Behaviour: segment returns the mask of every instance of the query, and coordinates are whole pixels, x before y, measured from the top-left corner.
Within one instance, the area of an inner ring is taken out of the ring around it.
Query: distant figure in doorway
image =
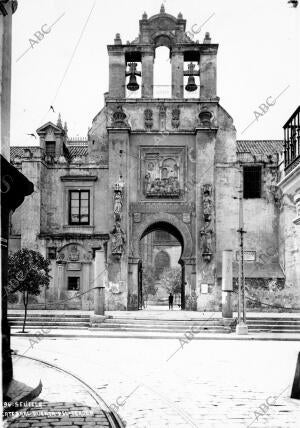
[[[172,309],[173,311],[173,303],[174,297],[172,293],[170,293],[169,298],[169,310]]]

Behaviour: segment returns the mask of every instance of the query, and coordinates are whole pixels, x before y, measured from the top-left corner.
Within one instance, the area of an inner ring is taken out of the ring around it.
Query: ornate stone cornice
[[[85,181],[97,181],[98,177],[93,175],[85,175],[87,176],[79,175],[67,175],[65,176],[61,176],[61,181],[65,182],[72,181],[70,182]]]
[[[178,214],[195,212],[195,202],[188,203],[184,202],[173,202],[175,201],[169,202],[165,201],[161,202],[159,201],[155,202],[151,201],[147,201],[143,202],[130,203],[130,215],[136,212],[148,214],[147,213],[167,212],[171,212],[175,214]]]
[[[82,233],[40,233],[38,236],[39,239],[54,240],[81,240],[85,239],[92,240],[103,240],[108,241],[109,239],[109,234],[103,233],[84,234]]]

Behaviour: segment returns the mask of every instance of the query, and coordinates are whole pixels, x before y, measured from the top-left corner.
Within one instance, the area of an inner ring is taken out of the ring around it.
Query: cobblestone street
[[[110,410],[99,396],[91,389],[78,379],[71,374],[58,369],[54,366],[45,364],[26,356],[14,356],[13,360],[14,364],[14,378],[24,380],[28,386],[34,387],[38,380],[42,379],[42,391],[36,400],[31,400],[21,407],[18,406],[12,409],[8,407],[5,412],[6,418],[4,425],[5,428],[31,428],[64,427],[71,426],[74,428],[84,428],[92,426],[105,427],[103,428],[115,427],[114,418]]]
[[[299,347],[299,342],[225,341],[216,341],[212,340],[196,341],[181,345],[179,340],[90,339],[54,339],[45,338],[25,354],[53,363],[78,375],[101,395],[104,400],[126,420],[127,427],[145,428],[160,427],[250,427],[254,428],[265,427],[273,428],[298,427],[300,418],[300,402],[289,398]],[[28,348],[29,343],[28,339],[15,337],[11,345],[20,353]],[[65,401],[69,400],[67,391]],[[177,353],[170,357],[178,349]]]

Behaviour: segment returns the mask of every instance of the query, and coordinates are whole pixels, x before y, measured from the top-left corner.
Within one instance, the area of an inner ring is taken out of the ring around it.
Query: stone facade
[[[260,192],[259,197],[244,199],[245,231],[246,277],[284,278],[284,271],[279,262],[280,195],[277,190],[278,168],[278,156],[283,146],[282,141],[236,141],[236,131],[231,117],[220,104],[216,91],[216,61],[218,45],[212,43],[208,33],[202,43],[192,41],[185,32],[186,22],[180,13],[177,18],[162,11],[149,19],[145,13],[140,21],[139,37],[130,43],[123,44],[119,34],[108,48],[109,60],[109,92],[105,94],[105,106],[94,118],[86,140],[77,141],[68,138],[66,126],[62,126],[60,117],[57,124],[47,123],[37,130],[40,140],[40,147],[12,148],[12,161],[35,185],[36,191],[12,217],[11,240],[15,248],[26,246],[40,251],[52,259],[52,283],[46,294],[46,303],[51,305],[89,309],[93,308],[93,295],[87,291],[94,285],[95,251],[103,251],[103,284],[106,288],[106,308],[120,310],[137,309],[139,305],[139,265],[142,258],[140,240],[150,232],[163,229],[176,237],[182,248],[180,260],[183,270],[183,294],[192,309],[196,309],[203,284],[208,284],[209,293],[220,284],[222,251],[226,249],[238,250],[238,189],[240,178],[239,166],[260,167]],[[172,97],[167,99],[153,98],[153,66],[155,48],[166,45],[170,50],[172,73]],[[71,193],[88,195],[89,207],[88,221],[73,225],[71,220]],[[69,277],[79,278],[79,291],[86,295],[69,300],[75,290],[67,290],[77,282]],[[194,98],[186,98],[184,76],[188,76],[189,90],[195,89]],[[137,84],[141,90],[140,97],[133,98],[128,89],[137,89]],[[71,253],[79,255],[72,261]],[[237,264],[235,257],[234,270],[235,277]]]

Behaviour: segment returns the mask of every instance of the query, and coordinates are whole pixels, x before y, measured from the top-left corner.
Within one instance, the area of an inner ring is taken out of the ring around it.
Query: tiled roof
[[[87,156],[88,152],[88,148],[86,144],[86,146],[75,146],[67,145],[68,149],[72,158],[75,157],[79,156],[79,157],[83,156]]]
[[[270,155],[282,152],[284,143],[283,140],[237,140],[237,153],[249,153],[253,155]]]
[[[39,146],[11,146],[10,149],[10,155],[11,159],[15,158],[16,157],[20,157],[24,156],[24,149],[32,149],[32,150],[38,147]]]
[[[78,157],[87,156],[88,152],[88,151],[87,141],[85,145],[67,145],[67,147],[70,153],[71,157],[71,158]],[[10,156],[12,161],[15,157],[21,157],[25,156],[24,149],[29,149],[33,150],[37,148],[39,146],[11,146],[10,149]]]

